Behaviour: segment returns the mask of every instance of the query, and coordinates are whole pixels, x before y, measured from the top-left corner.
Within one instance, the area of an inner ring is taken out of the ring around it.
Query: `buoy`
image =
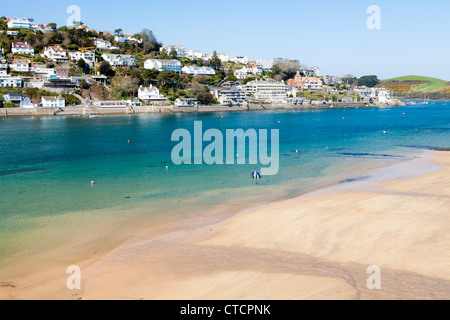
[[[168,168],[170,167],[166,166],[166,170],[170,169]]]
[[[132,143],[130,142],[132,141],[128,140],[128,144]]]
[[[260,179],[261,179],[261,175],[257,172],[253,172],[252,174],[252,178],[257,180]]]
[[[96,183],[93,181],[91,181],[91,185],[94,185]]]

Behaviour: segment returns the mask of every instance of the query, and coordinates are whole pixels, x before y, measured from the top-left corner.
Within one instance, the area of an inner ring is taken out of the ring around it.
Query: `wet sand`
[[[101,256],[76,262],[81,268],[82,289],[73,291],[67,289],[65,268],[54,266],[45,271],[17,280],[0,279],[0,298],[5,299],[250,299],[450,299],[450,161],[450,152],[429,152],[414,160],[372,172],[369,178],[343,183],[296,198],[266,205],[259,208],[247,210],[230,217],[223,213],[214,213],[169,224],[145,234],[140,234],[112,250],[105,251]],[[367,268],[373,264],[381,268],[381,290],[367,289]]]

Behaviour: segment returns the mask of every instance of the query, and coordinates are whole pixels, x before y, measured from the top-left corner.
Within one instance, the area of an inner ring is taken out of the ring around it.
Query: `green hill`
[[[431,98],[439,99],[443,98],[446,99],[450,98],[450,82],[441,79],[412,75],[400,77],[391,79],[381,80],[378,86],[387,88],[397,96],[415,98],[425,96]]]
[[[408,75],[410,76],[406,76],[389,79],[383,80],[380,81],[385,82],[402,81],[406,81],[425,82],[447,82],[447,81],[435,78],[419,76],[415,75]]]

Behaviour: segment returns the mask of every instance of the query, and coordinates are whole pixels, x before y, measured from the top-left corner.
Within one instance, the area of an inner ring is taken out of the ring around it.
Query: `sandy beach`
[[[66,289],[66,266],[51,266],[45,271],[18,280],[0,279],[0,299],[266,299],[450,299],[450,152],[430,152],[419,155],[416,159],[372,172],[369,178],[347,182],[295,198],[246,210],[232,216],[213,213],[167,225],[151,232],[137,233],[135,237],[98,257],[76,262],[81,268],[82,289],[73,291]],[[367,267],[377,265],[381,270],[381,290],[367,289]]]

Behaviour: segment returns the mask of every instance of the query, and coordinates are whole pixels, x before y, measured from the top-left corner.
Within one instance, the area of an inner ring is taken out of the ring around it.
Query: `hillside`
[[[379,87],[384,87],[394,92],[394,95],[406,98],[423,98],[425,95],[427,98],[438,99],[450,99],[450,82],[440,79],[414,75],[406,76],[383,80],[380,81]]]
[[[447,82],[447,81],[435,78],[420,76],[414,75],[411,75],[407,76],[399,77],[391,79],[381,80],[383,82],[404,81],[410,81],[429,82]]]

